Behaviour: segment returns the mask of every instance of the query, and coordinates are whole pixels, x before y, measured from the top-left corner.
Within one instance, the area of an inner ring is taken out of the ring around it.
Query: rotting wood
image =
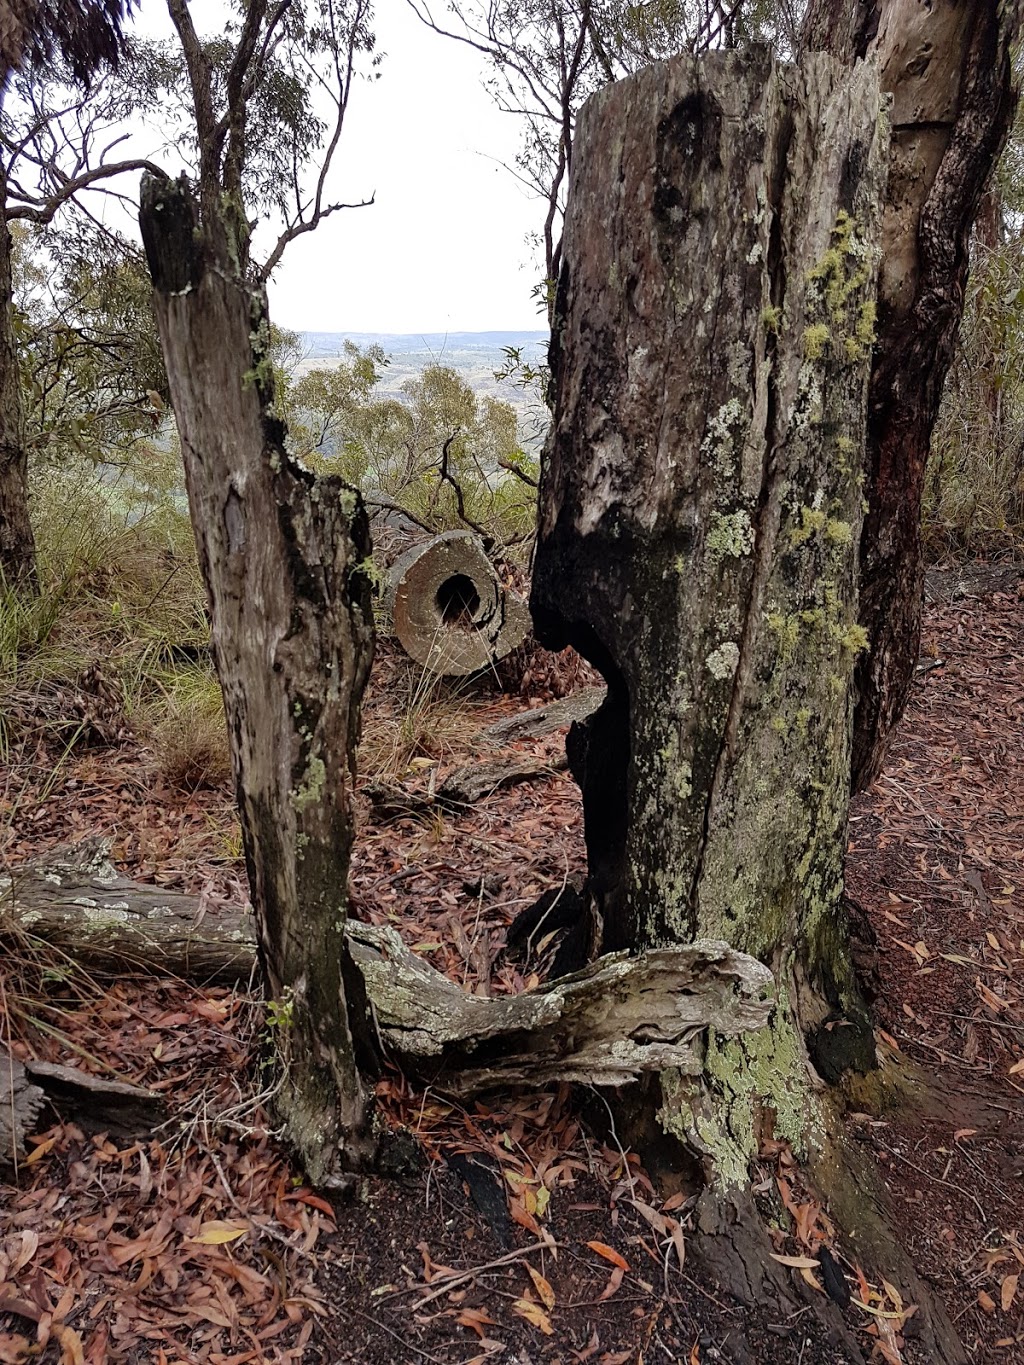
[[[255,930],[250,910],[218,906],[214,913],[205,914],[199,899],[149,884],[139,883],[120,875],[107,860],[105,846],[90,841],[87,845],[56,852],[0,878],[0,938],[12,931],[29,935],[50,944],[87,969],[163,972],[201,982],[227,984],[249,981],[255,970]]]
[[[536,1084],[555,1079],[616,1086],[642,1073],[672,1066],[691,1076],[703,1067],[703,1033],[709,1025],[727,1038],[763,1026],[772,1008],[772,974],[754,959],[712,940],[656,950],[635,957],[608,955],[583,971],[519,995],[488,999],[470,995],[405,947],[395,930],[350,921],[346,930],[348,953],[362,977],[381,1043],[402,1066],[452,1094],[465,1095],[508,1084]],[[34,937],[95,968],[143,970],[151,944],[161,945],[156,970],[193,974],[198,960],[207,974],[221,951],[219,979],[247,979],[256,961],[252,922],[238,911],[210,913],[202,918],[203,954],[199,959],[193,950],[199,900],[182,895],[153,897],[154,888],[139,886],[93,860],[76,873],[67,854],[56,871],[44,865],[15,871],[0,901],[0,933]]]
[[[566,767],[566,759],[557,756],[547,763],[524,756],[517,759],[483,762],[464,765],[450,773],[434,791],[409,790],[398,783],[378,781],[365,784],[361,790],[371,803],[376,818],[384,821],[439,808],[454,814],[502,788],[524,782],[541,780]]]
[[[285,428],[276,407],[266,295],[244,271],[245,239],[237,190],[221,194],[205,178],[199,202],[186,182],[144,177],[139,222],[154,287],[154,307],[181,446],[191,518],[210,609],[213,652],[223,694],[246,864],[267,991],[287,1012],[289,1027],[274,1034],[282,1069],[273,1104],[315,1184],[373,1161],[377,1143],[370,1125],[371,1097],[360,1079],[346,1001],[345,922],[348,910],[348,868],[354,828],[352,802],[361,702],[373,650],[369,527],[359,493],[335,476],[316,476],[288,453]]]
[[[452,676],[466,676],[487,668],[522,644],[531,626],[527,603],[504,587],[477,537],[465,531],[449,531],[410,549],[393,565],[388,605],[392,615],[394,633],[407,653],[431,672]]]

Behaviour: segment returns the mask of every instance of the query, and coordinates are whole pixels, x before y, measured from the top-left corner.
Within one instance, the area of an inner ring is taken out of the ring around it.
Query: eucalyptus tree
[[[23,31],[16,50],[31,64],[22,70],[6,65],[0,101],[0,197],[4,215],[0,230],[0,574],[11,583],[32,586],[35,576],[35,550],[28,501],[24,402],[12,270],[12,227],[20,223],[37,230],[49,226],[72,202],[84,207],[84,197],[107,188],[120,175],[147,167],[146,159],[124,154],[121,127],[134,106],[135,94],[110,66],[123,60],[123,46],[114,21],[124,11],[122,5],[91,3],[79,8],[70,3],[25,4],[21,8],[43,27]],[[109,69],[96,79],[96,64],[106,61]],[[73,17],[91,18],[85,29]]]
[[[200,36],[186,0],[167,0],[187,90],[187,116],[178,143],[190,175],[144,177],[140,224],[153,283],[160,336],[182,448],[191,514],[210,607],[214,652],[223,692],[261,964],[273,1011],[281,1070],[275,1103],[312,1178],[322,1182],[373,1157],[369,1094],[357,1070],[358,996],[350,1018],[346,937],[353,767],[361,698],[372,654],[368,525],[359,494],[336,477],[315,475],[290,453],[274,389],[275,365],[264,284],[290,242],[345,206],[327,190],[357,70],[374,62],[369,0],[249,0],[224,41]],[[254,252],[254,221],[262,212],[270,246],[259,260]]]

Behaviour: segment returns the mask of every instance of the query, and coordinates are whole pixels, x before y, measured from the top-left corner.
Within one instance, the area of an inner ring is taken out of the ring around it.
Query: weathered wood
[[[565,759],[545,762],[524,756],[506,760],[488,761],[466,764],[450,773],[434,791],[408,790],[400,784],[381,780],[364,784],[361,790],[371,803],[376,818],[380,820],[396,819],[409,814],[440,808],[456,814],[502,788],[525,782],[543,780],[565,766]]]
[[[200,982],[232,984],[249,981],[255,970],[255,929],[250,911],[226,906],[204,914],[197,898],[129,880],[109,865],[104,848],[90,848],[87,852],[63,851],[0,878],[0,935],[26,933],[54,946],[89,969],[164,972]]]
[[[411,548],[393,564],[387,604],[392,616],[393,631],[407,653],[430,671],[449,676],[466,676],[487,668],[521,645],[531,626],[526,602],[504,587],[478,539],[467,531],[449,531]]]
[[[381,1033],[390,1050],[415,1061],[417,1070],[443,1089],[464,1095],[511,1084],[537,1084],[552,1080],[572,1080],[601,1085],[620,1085],[643,1073],[673,1067],[693,1076],[703,1069],[705,1031],[709,1026],[728,1037],[763,1027],[771,1011],[771,973],[754,960],[718,942],[701,941],[671,949],[652,950],[633,959],[625,954],[605,956],[583,971],[518,995],[488,999],[469,995],[406,949],[394,930],[352,924],[353,958],[363,975]]]
[[[802,1148],[814,1108],[804,1051],[842,1038],[862,1065],[871,1065],[874,1045],[843,940],[841,898],[849,781],[853,665],[864,638],[857,622],[857,551],[862,513],[860,486],[888,133],[872,63],[849,69],[817,53],[788,68],[759,52],[665,61],[592,97],[578,121],[551,357],[555,414],[544,455],[531,605],[539,639],[551,648],[572,644],[604,674],[610,687],[601,709],[570,733],[570,762],[583,788],[590,885],[605,918],[604,946],[616,949],[720,938],[774,966],[781,1001],[770,1026],[713,1055],[700,1088],[665,1079],[665,1119],[701,1156],[719,1185],[744,1185],[761,1105],[777,1110],[778,1130]]]
[[[1021,28],[1021,0],[933,0],[812,0],[806,15],[804,38],[807,48],[826,50],[848,63],[868,55],[878,60],[882,90],[892,94],[890,172],[883,225],[878,324],[870,387],[865,492],[869,504],[861,536],[859,620],[869,636],[869,647],[858,662],[853,762],[854,789],[864,789],[880,771],[890,737],[909,695],[919,648],[922,604],[921,508],[929,444],[962,315],[971,233],[985,187],[1006,138],[1016,101],[1011,52]]]
[[[606,694],[606,688],[602,686],[589,687],[543,706],[521,712],[492,724],[484,732],[484,737],[496,746],[523,739],[540,737],[576,722],[583,722],[599,708]]]
[[[274,1101],[313,1181],[322,1182],[340,1161],[355,1167],[373,1156],[368,1094],[358,1075],[343,983],[348,865],[353,834],[352,789],[360,704],[373,648],[368,522],[358,493],[335,478],[318,478],[286,453],[284,427],[275,409],[266,294],[245,281],[241,259],[245,231],[237,192],[217,194],[205,181],[201,210],[187,184],[146,176],[139,221],[155,290],[155,310],[183,456],[191,517],[209,601],[215,662],[222,685],[247,867],[267,991],[287,1008],[291,1027],[279,1032],[283,1078]]]
[[[410,951],[392,929],[348,922],[347,951],[363,979],[380,1043],[404,1068],[455,1094],[468,1094],[502,1085],[565,1078],[615,1086],[638,1074],[672,1065],[691,1075],[702,1066],[703,1033],[709,1024],[726,1036],[761,1027],[771,1010],[772,974],[760,964],[720,943],[704,942],[653,951],[636,958],[606,957],[582,972],[516,996],[487,999],[470,995]],[[217,979],[247,979],[255,963],[255,941],[248,916],[210,912],[202,919],[203,945],[201,958],[193,951],[199,904],[195,898],[166,895],[132,883],[92,860],[85,874],[73,871],[72,854],[56,863],[17,871],[0,901],[0,932],[33,936],[97,967],[143,970],[149,945],[159,944],[155,968],[189,974],[200,961],[206,977],[222,954]],[[100,889],[116,884],[116,900]]]
[[[44,1091],[29,1078],[22,1063],[0,1048],[0,1168],[18,1163],[24,1153],[26,1138],[36,1131],[36,1121],[45,1101]]]
[[[25,1062],[25,1068],[32,1081],[41,1087],[48,1101],[64,1116],[73,1120],[87,1131],[107,1131],[126,1136],[146,1135],[168,1118],[167,1098],[159,1093],[123,1080],[89,1074],[69,1065],[33,1060]]]

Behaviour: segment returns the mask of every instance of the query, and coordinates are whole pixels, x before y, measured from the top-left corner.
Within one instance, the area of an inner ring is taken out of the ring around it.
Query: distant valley
[[[455,370],[476,393],[503,399],[517,408],[523,418],[524,436],[528,440],[536,418],[534,399],[512,383],[496,381],[493,375],[505,365],[504,347],[520,348],[524,361],[533,365],[545,364],[548,335],[547,331],[488,331],[482,332],[419,333],[405,334],[354,332],[301,332],[300,336],[305,354],[299,366],[300,373],[316,367],[328,366],[343,355],[345,341],[350,341],[361,347],[379,343],[391,361],[381,380],[381,394],[399,397],[404,383],[431,364],[445,365]]]

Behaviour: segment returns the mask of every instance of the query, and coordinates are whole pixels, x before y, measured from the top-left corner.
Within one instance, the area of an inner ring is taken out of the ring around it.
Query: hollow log
[[[412,548],[393,565],[389,602],[395,634],[409,656],[434,673],[465,677],[491,665],[518,647],[531,629],[527,604],[504,588],[478,540],[470,532],[450,531]]]
[[[754,959],[711,941],[652,951],[636,957],[607,956],[582,972],[519,995],[489,999],[470,995],[405,947],[395,930],[349,921],[346,932],[347,950],[363,980],[375,1027],[387,1054],[410,1072],[451,1093],[465,1095],[505,1085],[564,1078],[611,1086],[670,1065],[692,1075],[703,1065],[703,1035],[709,1026],[727,1037],[762,1027],[771,1009],[772,974]],[[184,976],[247,981],[255,965],[255,941],[250,917],[236,911],[201,913],[198,899],[134,884],[94,858],[82,868],[70,856],[15,872],[0,896],[0,941],[15,934],[44,942],[95,969],[174,971]]]

